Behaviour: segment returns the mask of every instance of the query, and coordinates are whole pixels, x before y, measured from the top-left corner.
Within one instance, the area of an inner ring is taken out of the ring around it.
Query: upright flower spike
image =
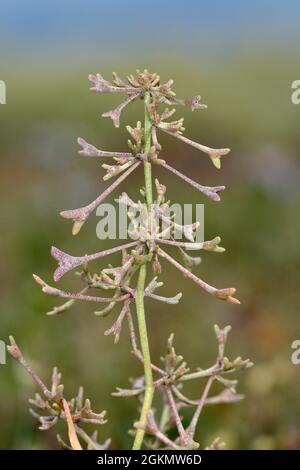
[[[193,257],[185,250],[204,251],[221,253],[226,250],[220,246],[221,240],[220,236],[199,243],[194,240],[198,222],[180,225],[170,212],[170,201],[166,200],[166,186],[156,179],[154,195],[152,180],[152,166],[163,167],[211,200],[218,202],[225,186],[204,186],[183,174],[160,156],[162,148],[157,135],[157,129],[175,137],[207,154],[217,169],[221,167],[221,158],[229,152],[228,148],[215,149],[195,142],[184,136],[183,118],[171,120],[176,110],[167,106],[184,106],[194,111],[206,108],[199,95],[186,99],[177,98],[173,88],[173,80],[162,83],[158,74],[137,70],[136,75],[129,75],[125,81],[114,72],[112,82],[107,81],[101,74],[90,74],[89,79],[92,84],[91,91],[97,93],[119,93],[125,95],[123,101],[113,110],[105,112],[102,116],[111,118],[115,127],[119,127],[121,114],[126,106],[139,99],[144,103],[144,122],[138,121],[135,127],[125,126],[131,138],[128,141],[129,152],[100,150],[82,138],[78,138],[80,156],[96,158],[110,158],[101,166],[105,171],[104,180],[116,177],[115,181],[87,206],[61,212],[61,216],[74,221],[73,234],[77,234],[91,213],[139,166],[144,166],[144,187],[139,191],[143,199],[135,201],[124,192],[114,200],[125,207],[131,223],[127,233],[133,240],[115,247],[85,256],[72,256],[52,246],[51,253],[58,265],[54,272],[55,283],[73,269],[80,268],[76,274],[83,285],[78,292],[68,292],[51,286],[38,276],[32,275],[44,293],[67,300],[63,304],[53,308],[48,314],[55,315],[68,311],[77,300],[104,305],[94,313],[100,317],[112,315],[115,309],[120,309],[113,325],[104,332],[105,336],[113,334],[117,344],[125,321],[127,322],[132,353],[143,367],[144,375],[132,381],[131,389],[118,387],[113,396],[138,397],[141,413],[135,425],[133,449],[138,451],[143,445],[152,449],[194,450],[200,447],[196,439],[196,428],[203,409],[207,405],[238,402],[244,397],[236,392],[237,380],[229,380],[226,374],[250,367],[252,363],[239,357],[230,360],[224,355],[230,327],[221,328],[214,326],[219,352],[212,367],[191,371],[181,355],[177,354],[174,345],[174,334],[169,337],[166,355],[162,359],[162,366],[155,365],[151,359],[144,301],[148,299],[176,305],[182,297],[181,292],[169,297],[157,294],[157,289],[164,285],[158,278],[162,270],[161,259],[166,260],[210,295],[233,304],[240,304],[235,297],[235,288],[215,288],[190,271],[202,262],[199,256]],[[12,337],[8,350],[14,359],[23,366],[42,391],[42,395],[38,394],[30,402],[38,411],[31,408],[30,412],[38,421],[41,430],[52,429],[60,419],[65,421],[69,439],[67,443],[58,436],[59,443],[66,449],[82,450],[83,444],[87,449],[104,450],[109,446],[109,440],[100,445],[97,441],[97,432],[89,436],[82,427],[83,423],[100,424],[105,423],[105,412],[93,413],[89,399],[83,400],[83,390],[80,386],[78,393],[71,401],[66,401],[60,373],[54,368],[51,390],[47,387],[26,361]],[[182,389],[184,382],[201,378],[206,381],[201,395],[196,400],[188,397]],[[107,265],[91,273],[89,263],[120,252],[122,261],[116,266]],[[159,395],[162,405],[159,420],[152,406],[154,395]],[[181,411],[184,406],[193,409],[187,426],[182,420]],[[178,250],[184,264],[180,263],[166,251],[170,246]],[[220,449],[223,443],[217,438],[205,448]],[[151,281],[146,280],[149,264],[155,276]],[[211,391],[216,381],[222,389],[214,395]],[[136,318],[132,317],[131,308],[135,302]],[[105,296],[91,294],[100,290],[105,292]],[[175,238],[176,233],[181,235],[180,239]],[[161,105],[167,107],[160,112]]]

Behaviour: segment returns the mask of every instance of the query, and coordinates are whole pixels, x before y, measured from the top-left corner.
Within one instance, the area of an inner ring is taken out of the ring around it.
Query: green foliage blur
[[[198,431],[198,438],[203,448],[219,435],[233,449],[261,449],[300,448],[299,401],[300,367],[291,364],[291,342],[300,337],[299,310],[300,262],[299,240],[300,222],[299,166],[300,136],[299,129],[300,107],[291,104],[291,81],[298,78],[298,69],[293,55],[267,49],[249,51],[218,61],[208,57],[201,58],[201,66],[182,57],[168,61],[151,59],[145,63],[132,57],[131,61],[92,58],[82,66],[67,66],[59,62],[25,70],[15,65],[4,73],[7,86],[7,104],[0,107],[1,283],[0,338],[6,342],[11,333],[46,383],[50,383],[52,367],[56,364],[62,372],[67,396],[73,396],[81,383],[96,410],[107,409],[109,422],[100,429],[100,442],[111,436],[113,449],[130,448],[131,438],[128,431],[138,416],[135,398],[125,399],[110,397],[116,386],[127,387],[129,378],[141,375],[141,366],[131,357],[126,325],[117,346],[103,332],[110,326],[118,311],[103,319],[94,316],[95,305],[79,303],[63,315],[48,317],[44,313],[60,303],[54,298],[45,296],[31,278],[35,272],[51,283],[55,263],[50,254],[50,246],[54,245],[72,254],[83,255],[117,243],[96,239],[96,214],[91,217],[78,236],[72,238],[70,222],[59,218],[59,210],[79,207],[91,201],[106,185],[102,180],[103,173],[99,161],[77,157],[76,137],[80,136],[102,149],[125,151],[127,139],[125,124],[132,125],[143,116],[142,104],[137,102],[123,113],[120,130],[116,130],[109,119],[101,119],[101,114],[118,102],[119,96],[94,95],[88,92],[87,73],[99,72],[109,79],[113,70],[122,76],[146,67],[159,73],[164,81],[173,77],[178,96],[185,97],[200,93],[208,110],[195,112],[178,109],[176,115],[185,117],[186,135],[197,141],[215,147],[231,147],[232,153],[224,158],[221,171],[217,171],[204,155],[167,136],[161,136],[162,157],[200,183],[212,185],[225,184],[227,188],[218,204],[209,201],[163,169],[155,168],[154,173],[168,188],[168,195],[173,202],[205,203],[205,239],[221,235],[225,254],[204,253],[196,274],[218,287],[236,286],[241,306],[234,306],[211,298],[169,266],[163,264],[164,293],[172,295],[181,290],[184,295],[178,306],[171,306],[147,300],[146,305],[153,361],[157,361],[164,352],[169,334],[174,331],[176,348],[193,368],[210,366],[215,360],[216,346],[212,325],[233,325],[227,351],[229,357],[249,357],[255,364],[253,369],[236,374],[240,382],[238,391],[245,394],[245,400],[235,405],[219,405],[205,409]],[[25,372],[8,357],[6,366],[0,365],[0,448],[59,448],[54,433],[38,431],[36,424],[28,413],[28,399],[36,390]],[[120,187],[135,198],[142,180],[141,169]],[[70,274],[60,285],[66,288],[76,288],[78,281]],[[190,389],[191,396],[198,397],[204,384],[195,382]]]

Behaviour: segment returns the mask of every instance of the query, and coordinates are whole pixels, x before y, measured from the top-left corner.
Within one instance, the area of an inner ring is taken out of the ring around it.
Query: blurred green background
[[[55,263],[48,250],[52,244],[72,254],[91,253],[116,243],[98,241],[95,234],[97,218],[94,214],[77,237],[71,237],[71,224],[58,216],[59,211],[88,204],[104,187],[100,162],[78,158],[76,139],[78,135],[102,149],[125,150],[127,138],[124,124],[133,124],[142,117],[142,106],[137,102],[123,113],[120,131],[113,128],[111,121],[99,118],[118,101],[118,97],[88,93],[87,74],[97,72],[109,79],[114,69],[121,77],[143,68],[158,72],[163,80],[174,79],[178,97],[187,97],[200,93],[209,109],[192,113],[186,110],[177,110],[185,119],[186,135],[204,144],[232,148],[232,153],[223,160],[222,170],[218,172],[203,155],[166,136],[162,136],[163,158],[200,183],[212,185],[225,184],[227,189],[218,205],[208,201],[192,189],[162,169],[153,171],[168,188],[168,196],[175,202],[205,203],[205,239],[220,235],[227,251],[222,255],[204,253],[202,263],[194,272],[217,287],[236,285],[241,306],[234,306],[210,298],[168,265],[163,265],[164,293],[172,295],[180,290],[185,294],[179,305],[173,306],[147,301],[146,305],[153,359],[158,361],[165,350],[167,337],[174,331],[176,347],[192,367],[207,367],[214,362],[216,350],[212,324],[233,325],[227,351],[229,357],[250,357],[256,367],[236,375],[240,380],[238,391],[246,395],[245,400],[235,405],[219,405],[204,410],[197,436],[203,447],[219,436],[233,449],[300,449],[299,413],[300,367],[291,364],[291,343],[300,337],[299,312],[300,257],[299,250],[300,107],[291,104],[291,82],[299,78],[299,54],[297,50],[299,9],[297,2],[240,2],[231,0],[222,5],[214,0],[205,6],[200,2],[152,2],[146,6],[135,1],[117,1],[111,6],[90,0],[86,2],[23,2],[2,2],[0,43],[1,63],[0,78],[7,84],[7,105],[0,105],[1,286],[0,339],[7,341],[8,335],[13,334],[26,355],[48,384],[54,364],[61,370],[68,396],[75,394],[78,385],[83,384],[96,409],[108,411],[109,423],[100,429],[100,441],[111,435],[113,448],[129,448],[132,439],[127,432],[137,418],[136,399],[122,399],[109,396],[116,386],[128,387],[128,378],[141,375],[141,367],[130,355],[126,327],[117,346],[103,333],[110,325],[117,312],[105,319],[94,317],[94,305],[79,303],[62,316],[46,317],[44,313],[60,302],[43,295],[30,274],[37,273],[51,283]],[[28,412],[28,399],[36,389],[19,367],[8,357],[6,365],[0,365],[0,448],[58,448],[54,433],[39,432]],[[135,197],[143,175],[140,169],[119,188]],[[76,288],[77,282],[70,275],[60,286]],[[197,398],[199,384],[194,384],[189,392]]]

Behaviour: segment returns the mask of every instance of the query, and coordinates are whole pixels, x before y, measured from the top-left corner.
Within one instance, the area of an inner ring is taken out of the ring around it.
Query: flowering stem
[[[151,408],[154,392],[154,388],[148,337],[145,314],[144,303],[144,298],[145,284],[147,269],[147,265],[143,264],[140,269],[138,279],[136,299],[136,307],[140,340],[141,347],[143,358],[145,381],[145,393],[139,423],[141,427],[137,429],[133,446],[133,450],[140,450],[143,442],[148,413]],[[145,153],[149,152],[151,145],[151,123],[149,115],[148,107],[150,100],[150,96],[149,92],[145,92],[145,111],[144,134],[144,149]],[[148,212],[151,210],[153,200],[152,191],[152,184],[151,163],[147,162],[144,162],[145,189]]]
[[[145,93],[144,104],[145,102],[145,110],[144,133],[144,151],[146,154],[150,151],[151,143],[151,133],[152,127],[148,109],[150,102],[150,92]],[[145,189],[148,208],[149,209],[153,202],[152,189],[152,178],[151,163],[146,161],[145,160],[144,165]]]

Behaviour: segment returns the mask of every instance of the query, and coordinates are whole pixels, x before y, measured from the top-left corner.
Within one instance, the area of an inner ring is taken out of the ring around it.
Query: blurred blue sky
[[[209,47],[222,46],[226,40],[236,48],[254,42],[261,45],[275,39],[285,45],[288,41],[292,44],[299,36],[300,6],[299,0],[253,0],[249,1],[231,0],[184,0],[161,1],[155,0],[144,2],[136,0],[117,0],[110,2],[95,0],[0,0],[0,55],[34,55],[42,53],[54,57],[67,49],[69,54],[74,56],[85,49],[88,42],[90,48],[105,53],[113,54],[117,50],[126,53],[130,47],[132,52],[142,47],[158,54],[163,43],[173,55],[178,50],[189,48],[202,50]]]

